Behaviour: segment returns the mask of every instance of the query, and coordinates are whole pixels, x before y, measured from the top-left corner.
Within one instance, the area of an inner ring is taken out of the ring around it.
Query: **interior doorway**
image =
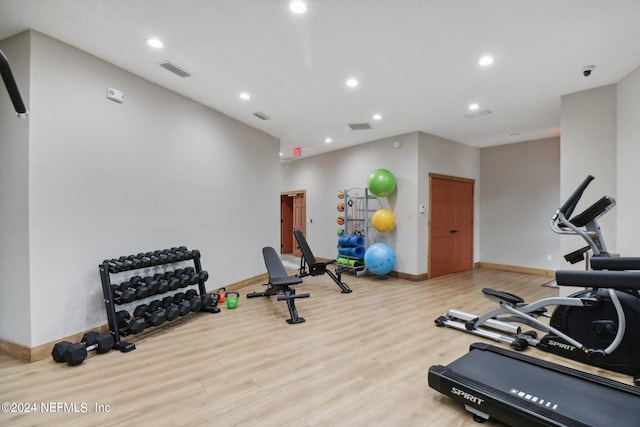
[[[302,231],[303,235],[306,235],[306,190],[298,190],[281,193],[280,199],[281,211],[281,245],[280,254],[291,254],[298,257],[302,255],[298,247],[293,234],[293,229],[298,229]]]
[[[428,277],[432,278],[460,271],[473,269],[473,249],[474,191],[475,181],[471,179],[429,174],[430,183],[429,236]]]

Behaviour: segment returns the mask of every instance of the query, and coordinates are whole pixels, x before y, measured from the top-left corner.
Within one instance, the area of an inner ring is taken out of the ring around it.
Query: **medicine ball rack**
[[[373,227],[371,223],[371,215],[377,210],[370,207],[370,201],[373,200],[382,207],[380,200],[369,192],[368,188],[352,188],[343,190],[344,198],[344,218],[345,216],[344,236],[349,236],[358,235],[364,237],[364,249],[368,248],[371,243],[370,238]],[[339,257],[357,261],[353,266],[346,264],[340,264],[339,268],[343,271],[352,270],[358,276],[364,275],[367,271],[363,259],[340,255]]]
[[[109,328],[109,333],[113,336],[114,342],[113,348],[123,352],[128,352],[135,349],[135,344],[120,339],[130,334],[126,330],[121,330],[116,313],[116,305],[126,304],[132,301],[122,302],[118,296],[114,295],[114,287],[111,281],[111,276],[115,274],[180,263],[187,261],[194,261],[193,273],[198,275],[195,280],[186,286],[197,285],[199,298],[205,297],[209,304],[203,304],[199,311],[211,313],[217,313],[221,311],[217,306],[217,296],[212,298],[206,293],[205,282],[208,277],[208,273],[202,270],[200,250],[189,250],[184,246],[171,248],[104,260],[99,266],[105,305]],[[164,290],[162,294],[177,293],[180,288]],[[147,276],[139,279],[152,281],[153,277]],[[147,298],[147,294],[138,298]],[[170,270],[165,273],[170,274]]]

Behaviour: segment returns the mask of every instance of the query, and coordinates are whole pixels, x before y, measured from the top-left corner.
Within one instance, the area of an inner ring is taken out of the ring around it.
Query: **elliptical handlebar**
[[[28,111],[24,103],[10,67],[8,60],[2,51],[0,49],[0,74],[9,94],[11,100],[17,113],[19,118],[26,118],[28,115]]]
[[[581,198],[584,191],[590,183],[591,181],[595,179],[592,175],[588,175],[559,209],[558,212],[563,214],[566,219],[570,218],[577,204]]]
[[[598,224],[597,219],[615,206],[615,199],[605,196],[587,208],[581,213],[571,217],[586,188],[595,179],[592,175],[588,175],[573,192],[560,208],[557,209],[551,218],[550,225],[552,230],[558,234],[565,234],[578,235],[583,238],[589,246],[578,250],[566,255],[565,259],[571,263],[575,263],[584,259],[583,255],[587,250],[591,249],[594,256],[607,255],[607,249]]]

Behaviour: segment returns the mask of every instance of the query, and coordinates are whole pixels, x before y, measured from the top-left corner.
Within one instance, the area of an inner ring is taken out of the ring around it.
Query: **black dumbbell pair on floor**
[[[106,333],[101,334],[97,332],[89,332],[83,335],[80,343],[73,343],[66,341],[57,342],[52,351],[52,358],[58,363],[66,362],[69,366],[75,366],[80,364],[87,358],[89,351],[96,351],[97,354],[102,354],[110,351],[114,345],[114,339],[110,334]]]

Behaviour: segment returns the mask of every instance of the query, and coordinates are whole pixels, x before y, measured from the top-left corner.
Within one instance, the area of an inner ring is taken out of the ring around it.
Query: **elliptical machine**
[[[640,269],[640,258],[611,257],[607,250],[598,222],[599,218],[615,206],[615,200],[605,195],[578,215],[571,216],[583,193],[594,177],[588,176],[551,218],[551,228],[555,233],[581,236],[589,245],[564,256],[568,262],[576,263],[584,259],[585,253],[592,251],[590,265],[595,271],[582,271],[562,270],[556,272],[556,281],[559,286],[577,286],[590,288],[565,297],[546,298],[529,304],[516,295],[487,288],[482,290],[485,297],[497,303],[498,307],[479,316],[454,309],[434,320],[437,326],[447,326],[500,342],[508,343],[517,350],[523,350],[531,345],[551,353],[614,371],[632,375],[636,385],[640,385],[640,281],[640,273],[635,271],[620,271]],[[514,323],[522,323],[547,334],[538,340],[536,330],[524,331]],[[547,314],[547,306],[556,306],[552,314]],[[547,322],[540,321],[539,317],[548,318]]]

